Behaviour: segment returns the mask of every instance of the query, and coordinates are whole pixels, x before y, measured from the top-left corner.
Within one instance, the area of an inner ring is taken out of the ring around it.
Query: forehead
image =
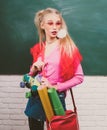
[[[46,14],[44,17],[44,21],[60,21],[61,19],[59,15],[54,13],[48,13],[50,14]]]

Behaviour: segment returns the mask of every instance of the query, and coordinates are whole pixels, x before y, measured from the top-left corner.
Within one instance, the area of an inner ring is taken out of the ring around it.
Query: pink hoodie
[[[46,64],[43,71],[44,71],[45,75],[45,76],[49,81],[52,85],[56,85],[58,86],[58,90],[59,92],[68,90],[68,89],[77,85],[81,83],[82,83],[84,76],[83,71],[80,63],[79,65],[78,65],[73,77],[70,79],[66,81],[62,82],[62,80],[60,76],[59,75],[59,67],[60,57],[59,48],[58,46],[54,48],[52,52],[48,56],[44,57],[44,61]],[[42,59],[41,55],[39,58],[38,56],[38,60],[42,60]],[[67,71],[69,71],[68,69]],[[42,73],[41,74],[42,76]]]

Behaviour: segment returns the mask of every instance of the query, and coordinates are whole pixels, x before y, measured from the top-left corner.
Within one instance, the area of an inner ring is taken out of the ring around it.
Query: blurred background
[[[38,37],[37,30],[34,24],[34,19],[35,13],[39,10],[49,7],[57,8],[62,14],[67,24],[69,32],[74,41],[79,48],[83,56],[83,60],[82,64],[85,75],[107,75],[107,20],[107,14],[106,16],[107,8],[107,1],[105,0],[65,0],[67,1],[61,0],[31,0],[33,1],[27,0],[0,0],[0,74],[23,74],[28,72],[31,64],[32,64],[32,58],[30,54],[30,49],[34,44],[38,42]]]

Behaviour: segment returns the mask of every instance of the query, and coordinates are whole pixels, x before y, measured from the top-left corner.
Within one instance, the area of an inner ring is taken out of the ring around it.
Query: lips
[[[52,34],[55,35],[57,34],[57,31],[52,31]]]

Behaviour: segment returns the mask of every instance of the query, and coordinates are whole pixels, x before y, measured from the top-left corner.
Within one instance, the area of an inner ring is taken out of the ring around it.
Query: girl
[[[66,24],[59,11],[55,9],[51,8],[47,8],[36,13],[36,16],[34,20],[38,30],[39,38],[39,43],[33,46],[30,51],[33,56],[33,63],[30,70],[30,75],[37,75],[38,77],[42,77],[41,80],[41,87],[48,86],[48,88],[54,87],[57,91],[60,99],[65,110],[66,110],[65,99],[65,97],[66,91],[75,86],[83,82],[83,71],[81,65],[82,56],[81,55],[77,47],[71,38],[68,33]],[[25,112],[25,113],[28,117],[29,125],[30,130],[43,130],[44,128],[44,122],[46,119],[40,100],[38,96],[33,97],[29,98]]]

